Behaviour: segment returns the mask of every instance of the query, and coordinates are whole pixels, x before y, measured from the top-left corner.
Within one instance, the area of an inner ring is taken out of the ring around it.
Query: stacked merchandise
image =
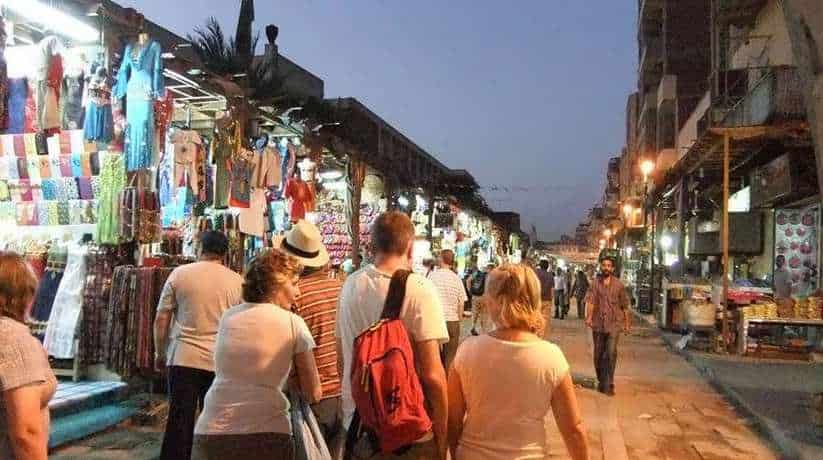
[[[92,224],[97,221],[97,201],[100,191],[100,169],[102,152],[90,151],[84,142],[82,130],[66,131],[48,138],[41,134],[29,134],[0,135],[0,222],[22,226],[43,225],[69,225]]]
[[[339,265],[346,259],[351,256],[351,239],[348,234],[345,209],[345,203],[341,200],[332,200],[321,203],[318,207],[318,220],[317,224],[323,237],[323,242],[329,252],[331,265]],[[366,251],[371,241],[371,226],[381,212],[380,206],[375,204],[362,204],[360,214],[360,230],[361,248]]]
[[[811,298],[805,298],[797,299],[792,310],[793,318],[797,319],[816,320],[821,320],[821,311],[819,303],[819,298]]]
[[[738,308],[739,313],[743,319],[777,319],[781,317],[778,305],[776,303],[769,301],[762,301],[747,306]]]
[[[146,267],[120,266],[115,268],[113,276],[105,326],[108,333],[105,342],[105,363],[109,369],[119,374],[124,380],[141,373],[152,372],[154,351],[153,346],[153,326],[156,309],[164,285],[173,268],[168,267]]]

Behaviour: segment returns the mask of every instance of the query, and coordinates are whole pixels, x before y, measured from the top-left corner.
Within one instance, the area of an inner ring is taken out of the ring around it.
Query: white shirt
[[[158,311],[171,311],[174,316],[167,351],[167,365],[188,367],[210,371],[214,371],[214,347],[220,319],[224,312],[232,306],[242,302],[242,277],[218,262],[203,261],[181,266],[172,271],[164,286],[158,305]]]
[[[467,338],[461,345],[454,359],[454,368],[459,376],[462,387],[466,410],[464,426],[458,445],[456,459],[488,460],[531,459],[548,458],[545,420],[551,410],[551,402],[554,390],[569,372],[569,366],[561,350],[555,345],[547,341],[519,342],[504,341],[488,335]]]
[[[458,275],[450,269],[438,268],[428,276],[438,292],[439,298],[444,311],[444,317],[447,322],[460,321],[460,316],[461,306],[468,300],[464,286]]]
[[[372,264],[348,276],[341,292],[336,328],[336,336],[342,344],[345,377],[351,375],[353,345],[356,338],[380,318],[388,291],[391,275],[378,271]],[[405,296],[400,317],[408,331],[412,342],[435,340],[441,343],[448,343],[449,337],[438,295],[431,281],[417,274],[411,274],[407,282]],[[348,427],[356,407],[352,398],[350,378],[342,378],[342,400],[344,416],[344,426]]]
[[[226,312],[220,322],[215,354],[216,374],[215,379],[206,396],[203,410],[195,427],[195,434],[291,433],[288,400],[283,390],[291,370],[295,355],[311,350],[316,346],[306,323],[298,316],[273,304],[244,303],[233,307]]]
[[[562,274],[554,277],[554,289],[557,290],[566,290],[566,274]]]

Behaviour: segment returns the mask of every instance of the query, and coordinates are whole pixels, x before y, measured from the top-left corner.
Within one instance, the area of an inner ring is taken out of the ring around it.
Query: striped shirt
[[[335,334],[338,301],[342,285],[341,281],[329,277],[328,272],[319,272],[300,278],[297,285],[300,291],[300,295],[296,297],[294,312],[304,319],[316,343],[316,347],[313,351],[319,373],[324,399],[341,396],[341,385],[337,367],[337,356]]]
[[[460,317],[463,304],[468,300],[464,284],[456,273],[449,269],[442,268],[438,268],[430,274],[429,278],[435,286],[441,301],[445,319],[448,322],[461,321]]]

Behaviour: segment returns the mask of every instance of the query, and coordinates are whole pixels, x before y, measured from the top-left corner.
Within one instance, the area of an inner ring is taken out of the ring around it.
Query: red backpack
[[[399,318],[405,294],[406,283],[410,272],[399,269],[392,277],[381,319],[356,338],[354,344],[351,377],[352,394],[356,408],[355,419],[350,430],[358,428],[354,425],[359,420],[362,429],[374,437],[381,451],[386,454],[398,451],[420,439],[433,428],[424,405],[424,396],[416,369],[413,351],[406,328]]]

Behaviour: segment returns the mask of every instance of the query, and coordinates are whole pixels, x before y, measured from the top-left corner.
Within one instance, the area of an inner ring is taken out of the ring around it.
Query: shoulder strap
[[[391,279],[388,292],[381,317],[381,319],[399,319],[405,295],[407,280],[411,272],[407,270],[397,270],[393,275]]]

